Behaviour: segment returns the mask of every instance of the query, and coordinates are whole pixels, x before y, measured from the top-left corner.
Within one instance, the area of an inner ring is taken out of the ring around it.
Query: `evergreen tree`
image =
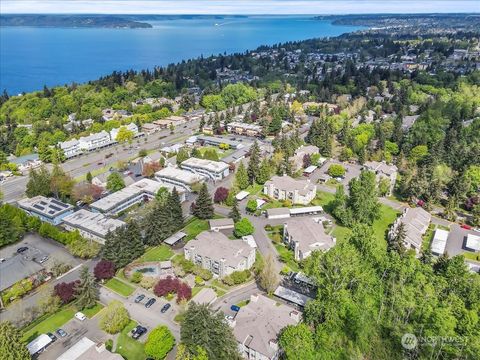
[[[45,196],[47,197],[51,195],[50,185],[51,179],[51,175],[45,166],[41,166],[39,170],[32,169],[29,174],[29,179],[26,185],[26,195],[30,198],[39,195]]]
[[[305,139],[306,142],[316,146],[319,148],[319,152],[324,156],[330,157],[332,155],[333,143],[333,138],[334,130],[332,120],[328,119],[318,119],[313,122]]]
[[[157,203],[147,217],[148,221],[146,222],[145,235],[145,244],[152,246],[158,245],[169,236],[173,233],[174,229],[173,230],[172,223],[170,213],[167,207]]]
[[[242,161],[240,164],[237,170],[235,177],[235,182],[239,189],[242,190],[246,189],[249,185],[249,181],[247,171]]]
[[[174,231],[175,231],[183,227],[183,214],[182,207],[179,194],[175,186],[167,201],[167,208],[170,213],[171,225]]]
[[[127,224],[125,234],[125,242],[128,247],[127,252],[131,260],[131,261],[139,257],[144,254],[145,250],[143,242],[140,228],[137,222],[131,219]]]
[[[240,356],[236,339],[233,335],[232,330],[224,319],[224,314],[221,312],[215,312],[209,309],[208,305],[198,304],[191,302],[186,310],[184,319],[181,324],[181,340],[189,354],[196,355],[199,348],[205,349],[209,360],[239,360]]]
[[[236,197],[234,197],[232,208],[228,216],[232,219],[235,223],[240,220],[241,216],[238,207],[238,201]]]
[[[255,179],[257,183],[262,185],[266,183],[265,182],[269,180],[271,175],[271,168],[268,160],[267,159],[263,159],[260,165],[258,175]]]
[[[95,305],[99,298],[99,291],[95,282],[95,279],[92,274],[91,275],[87,266],[83,266],[80,270],[80,281],[75,288],[76,296],[76,305],[80,310],[86,308],[90,308]]]
[[[208,190],[206,183],[204,183],[200,191],[195,204],[194,215],[200,219],[209,219],[213,218],[214,212],[213,202]]]
[[[86,181],[90,183],[92,182],[93,177],[90,171],[88,173],[87,171],[86,177]]]
[[[0,324],[0,356],[2,360],[27,360],[31,359],[29,352],[22,339],[22,335],[19,329],[18,329],[8,321],[2,321]]]
[[[254,184],[259,174],[260,158],[260,149],[258,144],[256,140],[252,147],[250,152],[251,152],[247,170],[249,184],[252,185]]]

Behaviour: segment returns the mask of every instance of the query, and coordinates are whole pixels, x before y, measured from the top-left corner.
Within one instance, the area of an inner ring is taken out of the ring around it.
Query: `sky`
[[[56,13],[111,14],[341,14],[364,13],[437,13],[480,12],[480,0],[0,0],[0,13]]]

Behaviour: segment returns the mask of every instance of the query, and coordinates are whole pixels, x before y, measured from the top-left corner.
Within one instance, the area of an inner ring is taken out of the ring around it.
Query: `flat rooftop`
[[[94,213],[84,209],[82,209],[64,218],[64,223],[71,226],[75,227],[80,228],[88,232],[94,233],[96,235],[103,238],[110,232],[112,232],[118,228],[124,226],[125,224],[123,221],[116,219],[109,218],[100,213]]]
[[[231,146],[232,148],[236,148],[238,147],[240,143],[229,139],[224,137],[217,137],[211,136],[199,135],[196,140],[198,141],[202,141],[211,143],[220,144],[227,144]]]
[[[207,171],[215,173],[219,173],[223,172],[229,168],[229,165],[223,162],[219,161],[214,161],[192,157],[183,161],[180,166],[183,167],[189,167],[203,169]]]
[[[110,194],[103,198],[91,204],[91,207],[105,212],[109,211],[115,208],[124,202],[139,195],[143,193],[147,193],[155,195],[162,186],[164,186],[163,184],[157,181],[149,179],[143,179],[126,187],[114,193]]]
[[[187,185],[191,185],[198,182],[202,181],[203,177],[188,171],[173,167],[167,167],[155,173],[155,176],[158,178],[170,179]]]
[[[28,198],[22,199],[17,202],[20,207],[25,210],[37,213],[44,216],[48,218],[54,218],[64,213],[73,209],[73,206],[62,202],[53,198],[48,198],[40,195],[32,198]]]

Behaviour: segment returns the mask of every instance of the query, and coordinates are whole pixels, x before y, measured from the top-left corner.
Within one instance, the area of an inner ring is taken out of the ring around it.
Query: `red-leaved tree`
[[[75,287],[78,282],[79,281],[74,281],[69,283],[63,282],[55,285],[54,288],[54,294],[60,298],[62,302],[62,303],[66,304],[70,302],[74,299],[75,295]]]
[[[95,277],[99,280],[110,279],[115,275],[115,266],[113,262],[106,260],[100,260],[102,261],[98,262],[94,268],[94,273]]]
[[[214,195],[214,202],[216,203],[220,203],[224,202],[227,198],[229,193],[229,191],[227,188],[223,187],[218,187]]]
[[[169,294],[177,294],[177,303],[184,299],[189,300],[192,296],[192,290],[187,284],[182,282],[177,278],[169,276],[167,278],[159,280],[155,286],[153,292],[159,297],[168,295]]]

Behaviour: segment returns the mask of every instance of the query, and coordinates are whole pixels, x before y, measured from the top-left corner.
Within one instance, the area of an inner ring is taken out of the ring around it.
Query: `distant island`
[[[151,24],[134,20],[130,18],[122,16],[100,15],[48,15],[26,14],[9,14],[0,16],[0,26],[21,26],[44,27],[57,27],[80,28],[152,28]]]

